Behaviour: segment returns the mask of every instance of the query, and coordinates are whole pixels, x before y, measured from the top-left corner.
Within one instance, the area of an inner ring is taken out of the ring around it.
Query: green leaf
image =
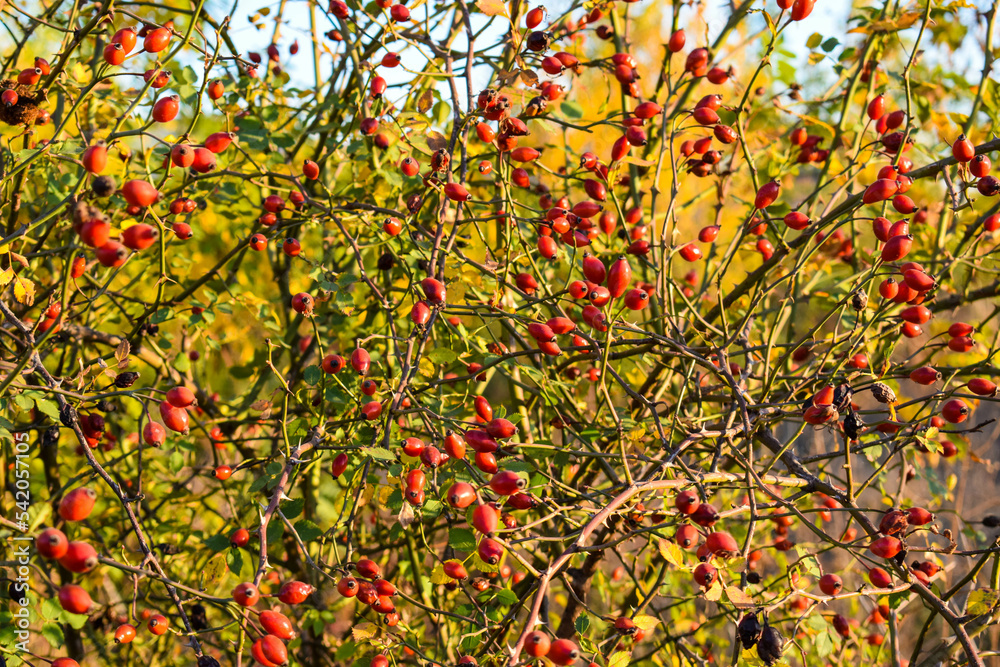
[[[322,377],[322,372],[318,365],[311,365],[306,368],[303,373],[303,378],[305,382],[311,386],[314,386],[319,383]]]
[[[282,508],[282,512],[287,519],[291,520],[299,516],[302,512],[304,508],[304,498],[297,498],[286,503]]]
[[[224,535],[220,534],[211,537],[204,541],[205,546],[215,553],[220,553],[230,546],[229,538]]]
[[[324,392],[324,400],[329,403],[335,406],[345,405],[349,401],[349,396],[336,385],[329,385]]]
[[[828,631],[822,631],[816,636],[815,645],[817,653],[821,658],[825,658],[831,654],[834,650],[834,643],[833,638]]]
[[[191,364],[189,357],[185,354],[178,354],[175,358],[173,364],[174,368],[181,373],[185,373],[190,370]]]
[[[348,661],[351,657],[355,655],[358,649],[357,645],[352,641],[345,641],[337,650],[335,657],[338,661]]]
[[[284,523],[276,518],[272,518],[268,525],[266,533],[268,542],[270,544],[274,544],[279,542],[284,532]]]
[[[576,619],[575,626],[577,633],[582,635],[586,633],[590,626],[591,621],[589,615],[585,613],[583,613]]]
[[[443,504],[439,501],[431,499],[427,499],[422,508],[422,512],[425,517],[434,517],[440,514],[443,509]]]
[[[571,120],[578,120],[584,118],[584,113],[581,106],[574,102],[569,101],[565,101],[560,105],[560,109],[567,118]]]
[[[814,49],[822,43],[824,37],[819,33],[813,33],[808,39],[806,43],[807,48]]]
[[[476,550],[476,542],[474,534],[470,530],[462,528],[452,528],[449,533],[449,546],[460,551],[471,552]]]
[[[173,317],[173,312],[170,308],[158,310],[152,314],[150,318],[150,322],[154,324],[158,324],[163,322]],[[242,121],[241,123],[241,132],[242,130]]]
[[[89,620],[88,614],[73,614],[67,613],[65,616],[66,623],[77,630],[81,629],[86,625]]]
[[[799,548],[797,551],[801,559],[800,563],[806,573],[817,578],[821,575],[818,563],[813,555],[808,554],[806,548]]]
[[[436,348],[425,355],[430,361],[436,364],[442,364],[449,363],[457,359],[457,355],[453,350],[446,348]]]
[[[362,449],[363,453],[375,459],[392,461],[396,460],[396,456],[393,452],[381,447],[363,447]]]
[[[314,523],[306,519],[302,519],[294,524],[294,528],[303,542],[309,542],[318,539],[324,532]]]
[[[787,84],[795,83],[798,73],[795,67],[790,63],[784,60],[782,60],[777,63],[777,68],[780,80]]]
[[[65,640],[64,634],[62,629],[57,623],[46,623],[41,630],[42,635],[52,648],[57,649],[61,648],[64,644]]]
[[[505,588],[498,591],[494,599],[500,604],[507,606],[513,605],[518,601],[518,597],[514,592]]]
[[[239,578],[239,576],[243,566],[243,554],[239,549],[234,547],[227,552],[226,560],[228,569]]]
[[[56,402],[54,401],[40,399],[36,398],[35,400],[35,404],[38,410],[54,421],[59,421],[59,410]]]
[[[60,617],[63,610],[59,604],[54,600],[50,599],[46,599],[42,603],[41,607],[39,611],[41,617],[46,620],[54,620]]]
[[[27,397],[23,394],[14,394],[11,398],[14,403],[19,409],[21,411],[27,411],[31,409],[33,402],[31,398]]]
[[[249,493],[255,493],[263,489],[268,483],[272,478],[272,477],[266,475],[262,475],[255,479],[249,488]]]

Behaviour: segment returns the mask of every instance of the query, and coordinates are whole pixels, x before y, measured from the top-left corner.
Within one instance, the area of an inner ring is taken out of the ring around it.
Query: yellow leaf
[[[202,588],[206,589],[213,584],[220,583],[227,570],[225,554],[218,554],[209,561],[201,573]]]
[[[464,302],[467,289],[467,285],[462,281],[456,281],[448,285],[448,296],[452,303],[460,303]]]
[[[754,606],[753,600],[742,590],[735,586],[730,586],[725,589],[727,598],[739,609],[746,609]]]
[[[649,631],[661,623],[660,619],[649,615],[637,615],[632,619],[636,626],[645,631]]]
[[[506,4],[501,0],[477,0],[476,5],[479,11],[489,16],[494,16],[501,15],[509,18],[509,13]]]
[[[921,12],[907,12],[896,18],[878,21],[863,25],[848,31],[850,33],[861,33],[866,34],[887,33],[899,31],[906,29],[914,25],[921,15]]]
[[[643,159],[629,155],[628,155],[623,158],[623,162],[631,164],[642,167],[649,167],[654,166],[655,162],[649,160]]]
[[[421,113],[425,113],[433,106],[434,100],[433,91],[428,87],[417,100],[417,110]]]
[[[8,268],[0,272],[0,287],[4,287],[12,281],[15,275],[12,268]]]
[[[376,636],[378,632],[378,626],[369,622],[364,622],[354,626],[352,629],[352,637],[355,642],[364,642]]]
[[[532,70],[528,70],[522,69],[519,74],[520,78],[527,86],[532,87],[536,86],[538,84],[539,78],[537,74]]]
[[[979,616],[987,613],[1000,602],[1000,592],[990,589],[979,589],[970,593],[967,600],[967,614],[974,616]]]
[[[807,124],[821,127],[827,131],[832,135],[835,134],[835,129],[828,123],[816,117],[805,114],[798,114],[794,114],[801,120]]]
[[[717,579],[705,593],[705,597],[707,600],[715,602],[721,599],[723,588]]]
[[[439,585],[449,582],[451,579],[448,575],[444,573],[443,564],[439,562],[434,568],[431,574],[430,579],[432,584]]]
[[[506,555],[505,551],[503,556],[497,564],[491,565],[482,560],[478,554],[479,553],[474,553],[472,557],[472,569],[477,569],[485,573],[494,572],[499,572],[501,566]]]
[[[663,538],[658,539],[658,547],[661,555],[667,562],[676,567],[682,569],[686,569],[684,562],[684,556],[683,551],[679,545]]]
[[[767,23],[769,30],[772,35],[772,37],[776,37],[777,32],[776,31],[776,27],[772,18],[767,11],[762,11],[763,14]]]
[[[631,663],[631,653],[623,651],[619,651],[612,654],[609,658],[608,667],[624,667]]]
[[[29,280],[18,277],[15,277],[14,288],[14,296],[17,301],[26,305],[32,305],[34,301],[34,284]]]
[[[466,269],[462,271],[461,280],[464,284],[475,287],[481,288],[483,285],[483,281],[482,274],[476,269]]]

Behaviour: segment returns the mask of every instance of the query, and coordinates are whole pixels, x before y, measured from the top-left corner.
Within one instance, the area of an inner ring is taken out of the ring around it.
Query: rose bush
[[[990,173],[998,111],[992,72],[995,7],[981,14],[969,2],[859,3],[851,9],[811,0],[534,5],[503,1],[286,3],[262,6],[100,1],[2,7],[9,35],[2,59],[0,418],[6,536],[34,540],[27,578],[9,558],[0,655],[7,664],[367,665],[774,664],[984,665],[996,660],[1000,562],[993,491],[1000,181]],[[21,644],[14,613],[28,597],[30,639]]]

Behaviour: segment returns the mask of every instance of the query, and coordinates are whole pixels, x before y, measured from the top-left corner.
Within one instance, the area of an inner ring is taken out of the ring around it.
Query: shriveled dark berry
[[[852,410],[847,415],[844,421],[844,432],[850,439],[854,440],[858,439],[861,433],[863,432],[865,424],[864,422],[858,413]]]
[[[60,409],[60,420],[63,425],[67,427],[72,427],[77,422],[78,418],[76,410],[70,404],[64,404]]]
[[[758,655],[763,662],[770,667],[780,659],[782,654],[784,643],[784,639],[780,633],[774,628],[766,624],[757,643],[757,651]]]
[[[127,371],[117,375],[114,383],[117,388],[127,388],[133,385],[139,379],[139,373]]]
[[[756,644],[761,635],[762,627],[757,617],[756,613],[751,612],[745,615],[740,621],[737,628],[739,637],[744,649],[750,649]]]
[[[58,426],[52,426],[44,431],[41,443],[43,447],[51,447],[57,445],[60,435]]]
[[[195,604],[190,607],[188,614],[189,620],[193,629],[197,631],[203,631],[208,628],[208,624],[205,607],[200,604]],[[201,665],[200,660],[198,665]]]
[[[96,178],[92,181],[91,186],[92,190],[97,197],[102,198],[106,198],[111,196],[117,191],[117,186],[113,177],[107,175],[103,175]]]

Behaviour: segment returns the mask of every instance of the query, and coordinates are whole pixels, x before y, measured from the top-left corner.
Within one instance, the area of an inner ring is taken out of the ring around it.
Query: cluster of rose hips
[[[54,560],[71,573],[82,575],[93,571],[100,562],[97,551],[90,543],[80,540],[70,541],[62,530],[56,527],[49,527],[40,532],[35,540],[35,547],[38,554],[46,559]],[[95,506],[97,495],[94,490],[88,487],[78,487],[64,495],[58,506],[58,515],[67,525],[84,521],[90,516]],[[78,584],[64,583],[58,590],[57,595],[60,606],[70,614],[89,614],[95,604],[86,589]],[[160,635],[166,632],[168,625],[167,619],[161,615],[157,614],[150,617],[147,624],[149,631],[155,635]]]
[[[353,565],[354,569],[361,578],[360,580],[351,575],[344,576],[337,583],[337,590],[343,596],[349,598],[355,598],[360,602],[369,607],[378,614],[386,626],[391,627],[398,625],[401,619],[393,600],[397,593],[396,587],[389,581],[383,578],[380,567],[372,560],[363,558]]]
[[[251,653],[255,660],[264,667],[275,667],[288,663],[288,654],[285,642],[296,637],[291,620],[275,608],[258,612],[257,618],[262,630],[252,634],[259,634],[251,646]],[[276,597],[280,602],[293,606],[303,603],[314,590],[312,586],[300,581],[288,581],[281,586]],[[255,607],[262,597],[258,588],[253,582],[245,582],[236,586],[232,592],[233,599],[242,608],[255,611]]]
[[[119,239],[111,239],[111,222],[105,213],[93,206],[78,204],[73,208],[73,226],[82,243],[94,248],[98,262],[107,267],[121,267],[131,251],[141,251],[155,243],[159,237],[160,227],[141,222],[133,224],[123,230]],[[119,66],[136,46],[138,38],[143,38],[143,50],[148,53],[157,53],[167,48],[173,30],[169,22],[163,27],[146,25],[139,31],[126,27],[116,32],[104,50],[104,57],[109,65]],[[172,146],[164,164],[206,173],[216,169],[216,155],[222,153],[231,143],[234,135],[227,132],[218,132],[207,137],[202,147],[179,143]],[[94,192],[100,198],[111,197],[117,190],[113,177],[103,174],[108,164],[108,147],[101,141],[86,147],[80,157],[81,165],[94,177],[91,184]],[[126,212],[130,215],[137,215],[157,202],[161,196],[153,184],[135,178],[125,183],[120,191],[127,204]],[[158,99],[152,108],[152,120],[165,124],[175,119],[180,111],[178,95],[171,95]],[[51,70],[45,59],[35,58],[35,67],[21,71],[18,81],[33,86]],[[170,73],[159,68],[145,71],[144,78],[155,89],[164,87],[170,81]],[[197,208],[195,202],[181,197],[170,204],[170,214],[191,213]],[[184,222],[175,222],[171,228],[178,239],[185,240],[192,237],[191,226]],[[82,276],[86,261],[78,260],[73,265],[73,277]],[[217,82],[209,89],[213,100],[221,97],[221,82]],[[16,103],[16,92],[12,91],[13,103]]]
[[[188,409],[197,406],[197,399],[194,393],[186,387],[178,385],[168,390],[164,399],[158,403],[158,411],[163,424],[151,419],[143,426],[142,435],[145,444],[154,447],[161,447],[165,441],[166,433],[164,426],[174,432],[184,435],[189,434],[189,414]]]
[[[350,364],[352,368],[362,379],[360,383],[360,390],[366,402],[361,405],[361,414],[366,421],[375,421],[382,413],[382,402],[378,400],[366,400],[373,398],[378,390],[378,382],[368,376],[371,366],[371,356],[365,348],[357,347],[350,356]],[[342,356],[335,354],[328,354],[321,359],[320,367],[326,374],[335,375],[345,368],[347,363]],[[294,298],[308,299],[312,303],[311,297],[305,293],[301,293]],[[333,473],[335,477],[339,476],[343,471]],[[293,308],[296,302],[293,298]],[[335,471],[337,466],[335,461]]]
[[[118,30],[104,48],[103,55],[105,62],[112,66],[119,66],[123,64],[126,58],[136,47],[138,38],[143,38],[143,51],[151,54],[161,52],[167,48],[173,33],[173,25],[172,21],[161,27],[146,24],[137,32],[134,28],[128,27]],[[146,82],[154,76],[152,72],[159,72],[156,70],[151,70],[146,72]],[[161,83],[157,79],[151,86],[157,88],[163,87],[166,82]]]

